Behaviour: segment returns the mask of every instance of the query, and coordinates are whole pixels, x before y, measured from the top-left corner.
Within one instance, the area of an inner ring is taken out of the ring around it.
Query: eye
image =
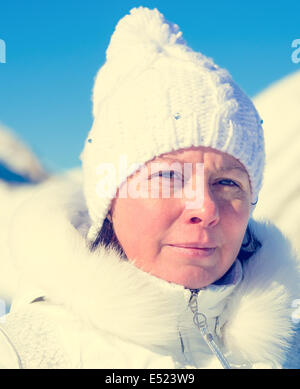
[[[152,175],[151,177],[160,177],[170,179],[177,178],[181,180],[182,180],[181,174],[173,170],[169,170],[171,171],[160,171]]]
[[[223,186],[233,187],[240,188],[240,187],[237,182],[233,181],[235,180],[227,179],[222,179],[218,181],[217,180],[217,184],[219,184]]]

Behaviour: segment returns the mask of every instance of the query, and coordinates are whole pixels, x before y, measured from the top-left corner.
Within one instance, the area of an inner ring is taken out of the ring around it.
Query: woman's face
[[[112,219],[115,233],[128,259],[134,262],[137,267],[167,281],[182,285],[188,288],[200,288],[208,285],[222,277],[234,262],[241,246],[248,222],[251,198],[251,189],[247,172],[241,163],[232,156],[207,147],[193,147],[164,154],[147,163],[143,168],[127,179],[127,183],[121,187],[112,203]]]

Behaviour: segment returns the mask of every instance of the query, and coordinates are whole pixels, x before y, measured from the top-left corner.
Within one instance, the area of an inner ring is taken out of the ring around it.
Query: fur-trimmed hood
[[[90,223],[82,191],[81,173],[79,169],[72,174],[49,180],[40,186],[29,201],[19,207],[10,226],[9,245],[20,285],[13,306],[14,310],[37,297],[45,296],[47,300],[62,306],[93,326],[147,347],[166,346],[178,340],[178,322],[182,323],[182,331],[194,331],[191,313],[187,308],[191,292],[182,286],[163,281],[138,269],[128,261],[122,259],[114,249],[99,248],[93,253],[88,250],[85,239]],[[211,286],[199,292],[198,303],[212,321],[218,317],[219,335],[225,347],[235,358],[253,363],[270,361],[275,364],[282,363],[285,350],[293,333],[291,316],[293,311],[292,301],[300,297],[300,277],[299,262],[287,239],[274,225],[265,220],[257,221],[250,219],[250,227],[262,245],[258,252],[243,264],[243,278],[229,285]],[[239,270],[237,265],[234,271],[238,278]]]

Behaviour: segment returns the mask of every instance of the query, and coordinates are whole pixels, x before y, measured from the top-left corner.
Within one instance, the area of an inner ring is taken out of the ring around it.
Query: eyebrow
[[[237,165],[232,165],[230,166],[223,166],[217,169],[216,168],[216,172],[222,173],[234,170],[239,170],[244,173],[248,174],[245,168],[241,166]],[[173,162],[186,163],[187,161],[174,158],[166,156],[160,156],[162,157],[157,157],[157,159],[161,159],[162,160],[167,159],[173,161]]]
[[[238,170],[248,175],[247,171],[243,167],[234,165],[235,166],[223,167],[222,167],[218,169],[215,170],[218,172],[226,172],[234,170]]]

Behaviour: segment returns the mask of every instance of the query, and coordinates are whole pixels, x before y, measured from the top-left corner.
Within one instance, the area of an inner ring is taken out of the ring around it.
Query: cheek
[[[231,248],[235,253],[238,252],[242,243],[245,232],[248,224],[250,211],[250,206],[246,203],[242,203],[234,205],[233,203],[232,209],[228,210],[228,212],[224,211],[223,218],[222,216],[223,224],[223,228],[222,228],[224,236],[227,246]]]
[[[125,252],[128,257],[132,257],[146,252],[149,254],[159,250],[159,244],[169,223],[170,216],[168,212],[161,202],[142,199],[117,199],[114,208],[113,215],[114,230],[119,241]]]

